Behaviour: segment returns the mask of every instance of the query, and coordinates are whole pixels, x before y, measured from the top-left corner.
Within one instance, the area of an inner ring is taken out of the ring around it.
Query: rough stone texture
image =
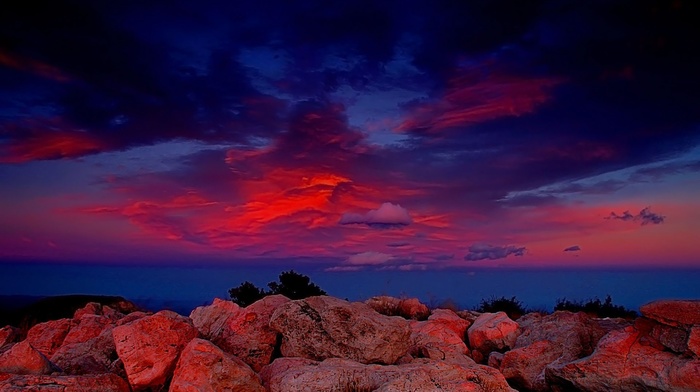
[[[505,353],[502,358],[500,365],[501,372],[509,383],[519,390],[538,391],[547,391],[548,389],[545,379],[545,369],[547,365],[558,360],[563,355],[563,348],[547,340],[543,340],[524,347],[512,350]]]
[[[696,356],[700,357],[700,326],[695,326],[690,329],[688,344],[688,350]]]
[[[434,312],[427,321],[411,322],[411,354],[415,357],[421,357],[441,360],[462,361],[473,363],[472,359],[467,358],[468,349],[464,341],[466,330],[469,326],[469,322],[459,317],[453,312],[449,310],[439,309]]]
[[[134,321],[148,316],[152,314],[140,311],[135,311],[137,312],[130,313],[121,318],[116,322],[116,326],[124,325],[130,323]]]
[[[496,369],[500,369],[503,359],[504,355],[503,353],[495,352],[491,352],[487,360],[487,365],[491,367]]]
[[[99,315],[84,314],[77,320],[77,324],[73,325],[61,344],[61,345],[65,345],[85,342],[100,335],[105,329],[111,329],[113,325],[113,321],[107,317]]]
[[[700,325],[700,300],[663,300],[652,302],[641,307],[640,311],[643,316],[657,321],[663,324],[676,327],[680,327],[688,329],[693,325]]]
[[[58,320],[53,320],[41,323],[35,325],[28,331],[26,340],[36,349],[38,350],[47,357],[51,357],[54,353],[62,344],[70,329],[74,323],[72,319],[60,319]]]
[[[378,313],[389,316],[400,316],[408,319],[419,320],[426,320],[430,314],[430,309],[416,298],[411,298],[401,299],[389,296],[375,296],[364,302]]]
[[[283,356],[297,356],[317,360],[336,357],[350,359],[363,363],[375,363],[392,364],[408,352],[410,345],[410,329],[407,321],[399,317],[391,317],[380,315],[364,303],[352,303],[328,296],[319,296],[289,302],[279,307],[272,316],[269,325],[283,335],[281,350]]]
[[[406,299],[402,299],[399,304],[398,309],[401,315],[404,317],[415,320],[424,320],[430,316],[431,312],[427,305],[421,303],[418,299],[414,298],[408,298]]]
[[[650,336],[657,340],[666,348],[677,353],[682,353],[688,350],[688,341],[689,333],[684,329],[661,324],[654,324],[650,332]]]
[[[0,372],[19,374],[27,374],[38,375],[49,374],[56,369],[44,355],[35,349],[25,340],[19,343],[14,344],[11,348],[0,355]]]
[[[521,317],[518,321],[521,328],[521,333],[517,339],[513,350],[505,353],[500,369],[510,384],[522,389],[538,391],[548,391],[545,381],[545,367],[550,366],[557,366],[590,355],[594,350],[599,340],[606,334],[606,330],[600,326],[597,320],[591,318],[582,312],[576,313],[565,311],[559,311],[547,316],[536,313],[532,313]]]
[[[117,358],[116,348],[110,327],[99,335],[84,342],[65,344],[58,349],[51,358],[51,361],[61,368],[65,373],[73,375],[102,373],[109,372],[115,372],[115,362]]]
[[[272,392],[363,391],[401,392],[406,391],[487,391],[491,392],[512,391],[501,374],[494,369],[476,364],[466,365],[426,359],[418,359],[408,364],[383,366],[377,365],[365,365],[349,360],[336,358],[328,359],[322,362],[306,361],[295,358],[279,358],[263,370],[262,376],[267,389]]]
[[[470,347],[483,355],[478,362],[482,362],[488,355],[491,351],[502,351],[514,346],[519,330],[519,324],[507,317],[505,312],[499,312],[495,313],[485,313],[477,318],[467,331]]]
[[[164,385],[172,374],[180,353],[189,342],[196,337],[197,331],[190,319],[181,316],[171,311],[161,311],[151,316],[144,317],[130,323],[116,327],[112,331],[117,352],[123,363],[130,384],[135,392],[148,388],[157,389]]]
[[[0,390],[4,392],[114,392],[130,392],[128,384],[125,380],[113,374],[88,375],[84,376],[47,376],[25,375],[0,374]]]
[[[648,345],[644,345],[639,341],[643,333],[632,326],[622,330],[612,331],[601,339],[593,355],[559,366],[550,366],[546,368],[546,378],[554,391],[584,390],[589,391],[700,391],[700,359],[686,359]]]
[[[17,342],[20,338],[19,329],[11,326],[6,326],[1,328],[0,329],[0,347],[4,346],[8,344]]]
[[[265,365],[269,364],[278,341],[278,332],[269,327],[269,322],[273,312],[281,305],[290,301],[286,296],[274,295],[263,298],[245,308],[240,308],[236,303],[215,299],[212,305],[196,308],[190,316],[201,335],[207,338],[226,351],[238,357],[250,366],[253,370],[258,371]]]
[[[178,362],[170,387],[169,392],[209,392],[232,391],[265,392],[259,376],[246,364],[238,358],[226,353],[209,341],[194,338],[184,349]]]

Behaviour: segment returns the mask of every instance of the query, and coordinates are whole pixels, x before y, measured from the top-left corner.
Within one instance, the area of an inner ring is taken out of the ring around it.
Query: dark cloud
[[[468,249],[469,253],[463,258],[468,261],[489,260],[493,260],[505,258],[510,255],[519,256],[523,256],[526,251],[526,247],[506,246],[497,246],[486,244],[473,244]]]
[[[577,245],[572,246],[568,247],[563,250],[565,252],[577,252],[581,250],[581,247]]]
[[[662,215],[655,213],[651,211],[650,207],[645,207],[647,208],[642,209],[638,214],[634,215],[628,211],[624,211],[621,215],[614,212],[611,212],[609,216],[604,218],[610,220],[635,221],[641,222],[642,226],[650,224],[659,224],[664,223],[666,217]]]

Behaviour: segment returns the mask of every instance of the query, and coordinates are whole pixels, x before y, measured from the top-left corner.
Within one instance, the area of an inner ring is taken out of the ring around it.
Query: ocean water
[[[351,300],[363,300],[375,295],[384,295],[416,297],[433,306],[449,300],[464,308],[470,308],[491,297],[516,297],[528,308],[551,310],[557,299],[583,300],[611,295],[614,303],[636,310],[643,304],[656,299],[700,299],[700,269],[510,269],[506,268],[437,270],[433,271],[384,271],[328,272],[312,267],[294,267],[295,271],[307,275],[330,295]],[[228,290],[247,280],[263,288],[269,281],[275,281],[280,272],[292,268],[283,266],[160,266],[59,264],[24,263],[0,263],[0,295],[48,296],[52,295],[83,294],[120,295],[151,310],[170,309],[186,314],[195,307],[210,303],[215,297],[228,298]]]

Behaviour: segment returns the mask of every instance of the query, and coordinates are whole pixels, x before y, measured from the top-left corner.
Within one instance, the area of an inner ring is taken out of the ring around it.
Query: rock
[[[493,351],[502,351],[513,347],[519,332],[519,324],[507,317],[506,312],[499,312],[495,313],[485,313],[477,318],[467,331],[470,347],[482,354],[482,361]]]
[[[267,389],[271,392],[364,391],[398,392],[409,391],[497,391],[513,391],[498,372],[491,368],[475,364],[465,365],[427,359],[418,359],[408,364],[383,366],[379,365],[366,365],[345,359],[333,358],[318,362],[303,360],[296,358],[279,358],[262,370],[262,376]]]
[[[238,358],[226,353],[209,341],[194,338],[184,349],[177,364],[170,387],[169,392],[207,392],[230,391],[265,392],[259,376],[246,364]]]
[[[116,322],[116,326],[124,325],[130,323],[134,321],[148,316],[152,314],[140,311],[136,311],[131,313],[130,313],[121,318]]]
[[[642,306],[640,310],[643,316],[667,325],[687,329],[694,325],[700,325],[700,300],[662,300],[652,302]]]
[[[19,329],[11,326],[6,326],[1,328],[0,329],[0,347],[4,346],[8,344],[17,342],[20,338]]]
[[[666,351],[661,351],[652,346],[641,344],[640,339],[643,333],[632,326],[621,330],[612,331],[602,338],[592,355],[560,366],[548,366],[545,371],[547,380],[554,391],[584,390],[589,391],[696,391],[700,390],[700,360],[683,358]]]
[[[58,320],[53,320],[41,323],[35,325],[28,331],[26,340],[36,349],[47,357],[51,357],[58,348],[60,347],[73,324],[72,319],[60,319]]]
[[[693,353],[696,356],[700,357],[700,326],[695,326],[691,328],[689,336],[688,343],[687,342],[689,351]]]
[[[116,348],[110,327],[99,335],[84,342],[65,344],[58,349],[51,358],[51,361],[61,368],[65,373],[73,375],[92,374],[111,372],[115,372],[114,364],[117,359]]]
[[[410,329],[407,321],[401,318],[380,315],[364,303],[352,303],[328,296],[318,296],[289,302],[277,308],[270,321],[270,326],[282,334],[281,352],[283,356],[295,356],[318,360],[335,357],[349,359],[364,363],[376,363],[389,364],[394,363],[408,352],[410,345]]]
[[[112,330],[117,353],[122,361],[130,384],[135,392],[148,388],[157,389],[165,385],[171,376],[180,353],[189,342],[196,337],[197,331],[189,318],[183,317],[172,311],[161,311],[153,315],[141,318],[124,325],[116,327]]]
[[[85,342],[100,335],[105,329],[111,329],[113,325],[113,321],[106,317],[99,315],[85,314],[77,321],[77,325],[72,326],[61,344],[64,345]]]
[[[398,309],[401,316],[409,319],[418,320],[424,320],[430,316],[430,310],[425,304],[421,303],[418,299],[414,298],[408,298],[400,301]]]
[[[487,365],[491,367],[496,369],[500,369],[503,359],[504,355],[503,353],[495,352],[491,352],[487,360]]]
[[[34,348],[25,340],[21,342],[14,344],[11,348],[0,355],[0,372],[19,374],[29,374],[38,375],[49,374],[56,369],[46,357]]]
[[[102,315],[102,304],[95,302],[88,302],[84,307],[79,309],[74,312],[73,319],[79,319],[85,315]]]
[[[388,316],[400,316],[407,319],[420,320],[426,320],[430,314],[430,309],[416,298],[407,298],[403,299],[387,296],[377,296],[368,299],[365,303],[380,314]]]
[[[503,358],[500,369],[510,384],[518,388],[534,391],[544,391],[548,390],[545,380],[545,370],[547,366],[557,366],[590,355],[594,350],[599,340],[604,336],[606,332],[595,319],[591,318],[583,312],[573,313],[566,311],[560,311],[544,316],[535,312],[521,317],[518,321],[521,328],[521,333],[517,338],[513,350],[506,352]]]
[[[536,391],[547,391],[548,389],[545,379],[545,370],[546,366],[558,360],[561,356],[563,352],[562,347],[552,343],[551,341],[544,340],[533,343],[527,346],[509,351],[504,354],[500,366],[501,372],[512,387],[513,386],[519,390]]]
[[[688,343],[689,333],[683,329],[662,324],[656,324],[651,327],[650,336],[654,338],[666,348],[677,353],[684,353],[688,348]]]
[[[210,340],[225,351],[238,357],[250,366],[253,370],[258,371],[264,366],[271,362],[273,353],[278,343],[278,332],[268,326],[273,312],[281,305],[290,301],[287,297],[279,295],[272,295],[259,300],[245,308],[241,308],[233,302],[215,299],[212,305],[196,308],[190,316],[201,335]]]
[[[127,382],[121,378],[113,374],[88,375],[84,376],[48,376],[22,375],[0,374],[0,389],[4,392],[28,392],[26,391],[38,392],[130,392]]]
[[[453,312],[449,310],[439,309],[434,312],[427,321],[411,322],[411,354],[415,357],[421,357],[441,360],[464,361],[474,363],[471,359],[466,357],[468,349],[464,341],[466,330],[469,326],[469,322],[462,319]]]

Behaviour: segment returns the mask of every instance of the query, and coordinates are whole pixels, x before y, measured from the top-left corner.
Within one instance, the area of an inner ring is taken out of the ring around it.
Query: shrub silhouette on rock
[[[505,297],[496,298],[495,296],[487,300],[483,299],[482,300],[479,306],[476,310],[485,313],[496,313],[501,311],[506,313],[511,320],[516,320],[527,312],[520,301],[517,300],[515,296],[514,296],[509,299]]]
[[[313,296],[328,294],[317,285],[311,282],[309,277],[291,270],[281,273],[278,278],[279,282],[272,282],[268,283],[269,290],[262,289],[247,281],[238,286],[229,290],[229,295],[232,301],[243,307],[247,306],[269,295],[282,295],[293,300],[302,299]]]
[[[627,309],[622,306],[613,304],[611,296],[607,294],[605,301],[601,302],[598,298],[592,299],[585,302],[567,300],[566,298],[562,299],[558,299],[554,308],[555,311],[560,311],[564,310],[574,312],[584,312],[592,316],[602,318],[610,317],[611,318],[616,318],[633,319],[637,317],[637,312]]]

